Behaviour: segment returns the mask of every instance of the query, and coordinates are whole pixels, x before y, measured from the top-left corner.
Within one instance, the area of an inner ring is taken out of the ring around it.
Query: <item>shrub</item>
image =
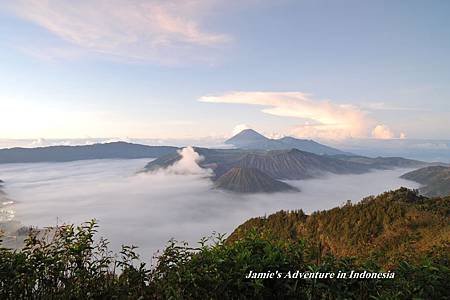
[[[231,242],[225,242],[223,235],[201,240],[198,248],[193,248],[184,243],[180,244],[172,240],[157,259],[155,264],[148,267],[139,259],[134,246],[123,246],[121,252],[115,256],[108,248],[108,241],[102,239],[96,240],[97,224],[92,221],[78,226],[68,225],[48,229],[44,232],[33,231],[26,241],[25,247],[21,250],[0,249],[0,299],[212,299],[241,299],[254,298],[259,299],[290,298],[313,299],[448,299],[447,283],[450,278],[448,261],[428,259],[417,265],[400,262],[394,279],[326,279],[262,278],[254,279],[245,277],[250,272],[275,272],[302,271],[319,272],[358,271],[377,272],[383,270],[375,261],[369,259],[362,263],[352,258],[339,258],[329,255],[317,260],[313,249],[307,241],[285,242],[251,231],[241,239]]]

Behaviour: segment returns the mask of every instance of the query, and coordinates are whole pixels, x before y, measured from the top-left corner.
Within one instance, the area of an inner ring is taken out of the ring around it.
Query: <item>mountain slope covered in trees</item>
[[[421,193],[427,196],[450,196],[450,167],[440,166],[430,166],[413,171],[405,174],[400,177],[409,180],[415,181],[424,185],[424,186],[419,189]]]
[[[450,248],[450,197],[440,198],[428,198],[418,195],[416,191],[401,188],[395,191],[387,192],[376,197],[367,197],[357,204],[349,204],[329,210],[306,215],[301,210],[295,211],[283,211],[264,217],[258,217],[249,220],[237,228],[228,239],[235,242],[250,231],[255,230],[277,239],[288,242],[297,242],[303,239],[310,241],[317,246],[316,250],[323,255],[328,253],[341,257],[351,256],[364,257],[376,257],[380,263],[387,266],[393,264],[401,258],[408,259],[413,259],[434,251]]]

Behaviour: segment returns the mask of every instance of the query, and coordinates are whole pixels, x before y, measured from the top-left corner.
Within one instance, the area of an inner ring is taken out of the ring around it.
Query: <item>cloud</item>
[[[292,134],[301,137],[314,137],[338,139],[367,136],[370,127],[373,122],[362,110],[355,106],[343,104],[335,104],[328,100],[316,100],[311,98],[311,95],[299,92],[233,92],[217,96],[205,96],[200,98],[199,101],[213,103],[228,103],[258,105],[266,107],[262,109],[262,112],[273,115],[284,117],[290,117],[302,119],[304,122],[292,129]]]
[[[390,139],[394,138],[394,133],[390,130],[388,126],[381,124],[382,125],[377,125],[372,131],[372,137],[378,139]]]
[[[429,111],[431,110],[421,107],[415,107],[397,106],[389,104],[387,104],[383,102],[371,102],[373,103],[368,103],[363,106],[367,108],[368,109],[377,111],[381,110],[382,111]]]
[[[372,137],[376,139],[392,139],[397,138],[402,139],[406,139],[406,134],[403,132],[401,132],[397,137],[396,135],[387,125],[381,124],[379,125],[377,125],[372,131]]]
[[[231,40],[230,36],[220,33],[214,33],[203,29],[200,23],[206,12],[210,10],[217,1],[195,0],[156,0],[152,1],[138,0],[88,0],[73,1],[65,0],[19,0],[6,4],[7,8],[19,17],[39,25],[58,37],[81,50],[123,59],[159,61],[169,63],[175,60],[191,58],[197,53],[196,59],[202,60],[204,55],[201,49],[219,46],[225,44]],[[52,46],[48,48],[51,54],[66,53],[66,51],[56,49]]]
[[[252,217],[273,213],[282,209],[286,210],[301,208],[308,213],[337,206],[348,199],[356,201],[367,195],[375,194],[402,186],[417,188],[418,185],[399,178],[406,170],[378,171],[360,175],[331,175],[326,178],[289,182],[301,189],[301,193],[286,193],[243,195],[214,190],[210,180],[199,176],[156,173],[134,175],[147,164],[148,158],[138,160],[112,160],[82,161],[66,163],[48,163],[0,165],[0,173],[6,183],[6,193],[15,203],[9,207],[23,225],[32,225],[42,227],[55,225],[55,221],[77,223],[96,218],[100,223],[100,234],[111,240],[111,248],[120,249],[120,244],[133,244],[139,246],[139,251],[148,261],[157,249],[161,249],[171,237],[196,243],[201,237],[213,232],[230,233],[240,224]]]

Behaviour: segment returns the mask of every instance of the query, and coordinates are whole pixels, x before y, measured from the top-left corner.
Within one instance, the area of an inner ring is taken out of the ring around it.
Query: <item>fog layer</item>
[[[144,158],[135,160],[96,160],[65,163],[45,163],[0,165],[0,176],[5,182],[5,190],[14,202],[9,208],[14,210],[16,219],[24,225],[32,225],[42,227],[65,223],[78,223],[95,218],[99,221],[101,234],[109,239],[116,250],[122,244],[137,244],[146,258],[150,257],[157,249],[161,249],[171,237],[192,242],[198,241],[202,236],[209,235],[214,231],[224,233],[231,233],[234,228],[249,218],[272,213],[282,209],[302,209],[308,213],[337,206],[348,200],[359,201],[362,197],[402,186],[417,188],[417,184],[397,177],[410,170],[378,171],[361,175],[340,176],[332,175],[325,178],[301,181],[289,181],[290,184],[300,188],[301,193],[288,193],[245,195],[239,195],[212,189],[212,184],[202,171],[190,175],[177,172],[137,173],[149,160]],[[180,164],[175,171],[193,166]]]

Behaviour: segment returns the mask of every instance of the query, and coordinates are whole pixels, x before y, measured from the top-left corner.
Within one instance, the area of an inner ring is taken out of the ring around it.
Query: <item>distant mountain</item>
[[[259,153],[251,153],[239,160],[238,165],[242,167],[258,169],[272,177],[278,179],[288,179],[295,180],[319,177],[328,172],[338,174],[358,174],[368,172],[369,167],[356,163],[343,161],[328,157],[302,151],[295,149],[289,150],[277,150],[269,151],[263,154]]]
[[[414,168],[427,166],[432,165],[436,165],[436,163],[428,163],[421,161],[403,158],[401,157],[377,157],[373,158],[361,156],[349,155],[337,155],[332,157],[349,162],[352,162],[366,165],[374,169],[381,169],[404,168]]]
[[[392,169],[400,167],[406,168],[421,167],[430,165],[424,162],[400,158],[384,158],[382,157],[372,158],[357,156],[338,155],[336,156],[320,155],[295,149],[285,150],[259,150],[237,149],[220,149],[194,148],[195,151],[203,157],[203,161],[199,162],[200,167],[212,169],[214,174],[211,180],[216,181],[222,176],[234,168],[255,169],[270,177],[273,180],[296,180],[321,177],[327,173],[340,174],[360,174],[368,172],[375,169]],[[152,171],[166,168],[178,161],[182,157],[177,152],[160,157],[145,166],[144,171]],[[256,139],[258,136],[251,133]]]
[[[200,162],[200,166],[204,168],[209,168],[214,170],[214,174],[216,179],[225,173],[234,166],[237,166],[237,162],[247,154],[254,151],[238,149],[214,149],[194,147],[195,152],[202,156],[203,160]],[[145,166],[144,171],[153,171],[166,168],[181,159],[181,155],[177,152],[173,153],[162,156],[150,162]],[[256,152],[266,152],[261,150]]]
[[[218,178],[214,185],[218,188],[240,193],[262,193],[260,192],[268,193],[284,191],[298,191],[297,189],[283,182],[276,180],[257,169],[237,167],[234,167]]]
[[[20,148],[0,149],[0,163],[21,163],[44,162],[64,162],[80,160],[99,159],[126,159],[149,158],[154,158],[169,154],[174,154],[178,148],[167,146],[150,146],[121,142],[114,142],[110,143],[88,145],[76,146],[56,146],[33,148]]]
[[[204,158],[200,163],[201,167],[213,169],[216,179],[234,167],[252,168],[259,170],[275,179],[289,179],[293,180],[320,177],[325,173],[344,174],[359,174],[367,172],[374,169],[391,169],[399,167],[416,167],[427,166],[428,164],[424,162],[399,158],[384,158],[380,157],[374,158],[341,155],[339,156],[333,156],[319,155],[294,149],[286,150],[258,150],[194,148],[194,150]],[[161,157],[147,164],[145,170],[150,171],[170,166],[181,158],[180,154],[176,153]]]
[[[402,178],[414,181],[424,185],[424,186],[420,188],[420,192],[424,195],[429,196],[450,196],[450,167],[440,166],[430,166],[413,171],[405,174],[400,177]]]
[[[3,202],[8,199],[6,199],[6,194],[4,190],[3,191],[4,185],[4,183],[1,179],[0,181],[0,221],[2,218],[2,210]]]
[[[242,131],[226,141],[224,143],[243,149],[252,149],[275,150],[285,150],[294,148],[303,151],[314,153],[320,155],[328,155],[349,154],[349,153],[330,147],[324,145],[311,140],[292,138],[294,137],[284,137],[280,139],[270,139],[251,129],[247,129]]]
[[[385,164],[381,158],[374,159],[366,158],[361,162],[349,160],[343,160],[333,156],[319,155],[294,149],[286,150],[260,150],[194,148],[194,150],[204,158],[199,163],[200,167],[212,169],[214,174],[211,179],[216,182],[216,187],[237,191],[241,191],[246,192],[263,190],[258,182],[259,179],[264,180],[271,191],[274,186],[274,181],[281,180],[295,180],[321,177],[327,173],[340,174],[360,174],[368,172],[373,169],[385,169]],[[179,153],[175,153],[163,156],[147,164],[144,171],[152,171],[166,168],[178,161],[181,157]],[[390,168],[396,168],[395,163]],[[237,182],[237,187],[232,185]],[[391,161],[388,157],[387,161]],[[374,163],[370,163],[373,159]],[[269,178],[261,178],[264,176]]]
[[[328,172],[338,174],[361,174],[369,171],[372,166],[358,163],[341,160],[328,156],[323,156],[301,151],[296,149],[284,150],[254,150],[193,148],[205,159],[200,162],[201,167],[213,169],[216,179],[234,167],[250,168],[259,170],[275,179],[303,179],[319,177]],[[166,168],[181,158],[178,154],[164,156],[149,163],[144,169],[150,171],[161,168]]]
[[[245,129],[237,134],[226,141],[224,142],[227,144],[231,144],[240,148],[244,148],[241,146],[245,146],[250,145],[256,143],[263,143],[271,140],[267,138],[254,130],[250,129]]]

